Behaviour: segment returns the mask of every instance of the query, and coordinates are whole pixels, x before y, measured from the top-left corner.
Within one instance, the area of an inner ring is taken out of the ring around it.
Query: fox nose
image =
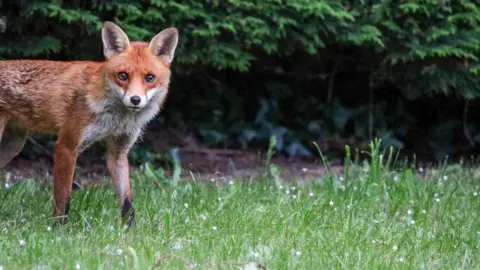
[[[141,98],[137,95],[133,96],[130,99],[131,103],[136,106],[140,104],[141,100]]]

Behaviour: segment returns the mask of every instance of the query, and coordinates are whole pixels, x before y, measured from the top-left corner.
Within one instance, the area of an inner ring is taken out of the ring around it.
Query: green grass
[[[376,155],[368,165],[354,166],[346,179],[333,175],[313,183],[278,183],[271,174],[262,179],[224,183],[219,180],[168,182],[150,170],[134,176],[134,204],[137,215],[137,228],[126,232],[119,223],[119,210],[112,187],[90,187],[73,193],[71,209],[71,224],[57,231],[51,229],[51,186],[28,181],[6,188],[2,184],[0,191],[0,262],[4,269],[187,269],[194,266],[198,269],[241,269],[251,261],[272,269],[478,269],[480,265],[480,185],[475,169],[460,165],[439,168],[436,172],[420,179],[415,170],[406,167],[395,171],[381,164],[382,156]]]

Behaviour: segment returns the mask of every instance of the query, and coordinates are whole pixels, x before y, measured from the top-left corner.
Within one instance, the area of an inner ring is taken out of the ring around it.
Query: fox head
[[[165,29],[152,38],[150,42],[130,42],[128,37],[120,27],[111,22],[105,22],[102,31],[103,50],[106,60],[104,66],[105,80],[109,90],[118,98],[122,100],[123,104],[131,111],[140,111],[148,105],[154,102],[160,102],[164,100],[167,93],[170,79],[170,65],[173,60],[178,41],[178,30],[173,27]]]

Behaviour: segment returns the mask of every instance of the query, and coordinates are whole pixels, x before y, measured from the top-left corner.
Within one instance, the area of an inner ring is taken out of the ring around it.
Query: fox
[[[107,170],[114,184],[115,193],[119,203],[122,223],[128,227],[135,226],[136,222],[130,178],[130,169],[128,155],[131,148],[142,134],[146,126],[162,109],[169,91],[171,76],[171,68],[178,42],[179,33],[176,27],[165,28],[154,36],[149,42],[141,41],[132,41],[120,27],[111,21],[104,21],[101,31],[104,59],[100,61],[65,61],[20,59],[0,61],[0,168],[4,168],[23,148],[30,132],[56,135],[53,161],[53,210],[54,226],[63,225],[70,222],[69,212],[74,171],[78,156],[95,142],[104,142],[106,146],[106,160]]]

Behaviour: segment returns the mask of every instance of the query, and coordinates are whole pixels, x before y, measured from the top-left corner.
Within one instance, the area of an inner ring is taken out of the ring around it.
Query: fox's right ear
[[[125,51],[130,46],[130,42],[127,36],[121,28],[112,22],[106,21],[102,29],[102,36],[104,56],[108,59],[117,55]]]

